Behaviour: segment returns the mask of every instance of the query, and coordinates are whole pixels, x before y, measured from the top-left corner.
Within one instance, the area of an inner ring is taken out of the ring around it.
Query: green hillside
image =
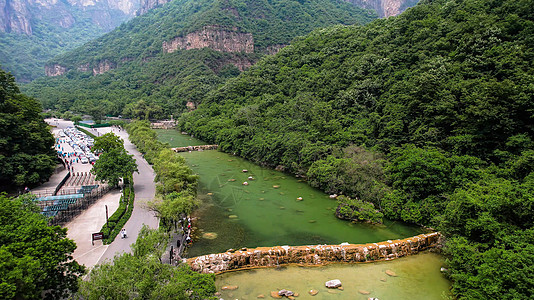
[[[270,47],[288,44],[294,37],[306,34],[317,28],[335,24],[364,24],[374,19],[375,15],[345,2],[336,0],[316,0],[304,1],[280,0],[263,1],[241,0],[203,0],[199,1],[175,0],[160,8],[155,9],[120,26],[116,30],[77,49],[50,61],[48,65],[60,65],[70,71],[64,75],[51,78],[42,78],[25,87],[25,91],[41,100],[45,108],[53,108],[61,111],[69,109],[87,113],[89,107],[97,107],[108,114],[136,117],[163,117],[182,112],[187,101],[200,103],[205,92],[239,73],[236,63],[253,63],[270,51]],[[181,50],[171,53],[163,53],[162,42],[203,30],[208,26],[215,26],[220,30],[252,35],[254,42],[254,53],[216,51],[210,48]],[[80,66],[87,66],[91,69],[104,61],[113,66],[114,70],[95,76],[91,72],[79,71]]]
[[[344,194],[374,203],[386,217],[434,227],[446,234],[445,255],[455,295],[460,299],[529,299],[534,291],[534,274],[531,270],[534,259],[534,117],[534,1],[437,0],[423,2],[397,17],[375,21],[363,27],[339,26],[317,30],[271,57],[267,57],[246,72],[209,94],[197,110],[183,115],[180,121],[181,128],[210,143],[217,143],[222,151],[231,152],[262,164],[307,176],[309,183],[331,193]]]

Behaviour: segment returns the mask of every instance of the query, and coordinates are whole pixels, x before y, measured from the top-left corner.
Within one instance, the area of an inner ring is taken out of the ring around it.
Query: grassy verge
[[[75,126],[78,130],[86,134],[94,139],[98,137],[97,136],[91,133],[87,130],[82,128],[79,126]]]
[[[123,194],[121,195],[119,207],[108,220],[107,224],[102,227],[101,231],[104,235],[103,244],[109,244],[114,241],[115,238],[119,233],[129,219],[133,211],[134,205],[135,194],[131,183],[123,188]]]

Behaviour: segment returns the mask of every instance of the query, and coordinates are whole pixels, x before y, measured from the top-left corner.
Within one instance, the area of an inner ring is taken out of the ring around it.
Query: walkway
[[[138,166],[139,173],[134,173],[133,177],[135,194],[135,200],[134,209],[132,215],[124,228],[127,230],[128,238],[122,240],[119,236],[109,246],[98,262],[101,263],[106,260],[112,260],[115,255],[125,252],[131,253],[130,245],[134,243],[143,224],[147,225],[151,228],[158,228],[159,222],[154,213],[148,210],[146,204],[154,198],[155,194],[155,184],[154,182],[155,174],[152,168],[142,156],[135,146],[128,140],[128,135],[124,129],[119,132],[117,128],[99,128],[97,132],[101,135],[109,132],[113,132],[124,140],[125,149],[131,154],[133,154]],[[97,131],[93,129],[93,132]]]

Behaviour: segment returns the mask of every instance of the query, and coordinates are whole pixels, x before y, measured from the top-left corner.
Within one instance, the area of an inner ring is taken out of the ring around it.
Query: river
[[[186,159],[187,163],[200,177],[198,194],[203,204],[194,214],[200,237],[187,252],[189,257],[225,251],[232,248],[286,245],[302,245],[376,242],[413,236],[422,232],[420,228],[386,220],[383,225],[356,224],[337,219],[333,214],[337,203],[327,195],[293,176],[259,166],[244,159],[216,151],[195,151],[181,153]],[[433,291],[433,296],[424,299],[440,299],[442,292],[446,292],[450,283],[438,272],[442,264],[440,256],[433,254],[424,254],[389,262],[352,265],[334,265],[318,268],[287,267],[282,272],[272,269],[234,272],[218,276],[217,281],[218,286],[233,282],[241,287],[237,290],[225,292],[225,296],[239,299],[256,298],[255,293],[270,294],[262,282],[273,288],[294,288],[304,292],[308,287],[299,284],[304,281],[296,278],[304,278],[319,289],[325,277],[318,274],[337,274],[350,282],[358,282],[364,278],[371,280],[364,289],[378,291],[371,296],[382,295],[391,300],[390,294],[397,295],[402,291],[413,289],[422,283]],[[206,144],[174,130],[157,130],[159,139],[173,147]],[[385,267],[407,270],[405,274],[385,282],[378,280],[384,274],[379,271]],[[353,294],[349,288],[338,295],[327,294],[331,297],[349,299]],[[292,283],[290,286],[280,286],[272,282]],[[391,289],[392,281],[396,288]]]

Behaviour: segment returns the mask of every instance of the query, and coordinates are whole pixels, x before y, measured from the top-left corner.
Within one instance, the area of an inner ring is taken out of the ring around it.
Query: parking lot
[[[54,130],[54,134],[56,138],[56,144],[55,149],[66,164],[71,172],[75,173],[86,172],[90,171],[93,163],[98,159],[98,156],[91,152],[91,149],[94,144],[94,139],[84,133],[73,127],[66,127],[68,128]]]

